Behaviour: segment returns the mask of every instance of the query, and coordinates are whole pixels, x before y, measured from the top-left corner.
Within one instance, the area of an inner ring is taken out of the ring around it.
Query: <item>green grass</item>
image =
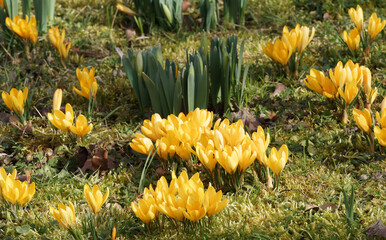
[[[32,110],[33,134],[26,135],[6,122],[0,122],[0,163],[9,171],[16,167],[19,173],[23,175],[25,170],[32,170],[31,178],[36,184],[36,194],[18,218],[3,209],[0,213],[0,239],[69,239],[69,235],[54,219],[49,212],[49,207],[69,200],[75,202],[77,219],[84,218],[89,210],[83,195],[83,184],[98,184],[104,193],[107,187],[111,190],[108,202],[98,215],[98,232],[108,240],[110,224],[114,224],[118,232],[116,239],[367,239],[366,229],[379,219],[386,220],[385,153],[381,154],[379,149],[374,157],[369,155],[365,138],[356,125],[350,112],[349,125],[340,124],[340,114],[335,105],[305,87],[303,80],[311,67],[324,70],[334,67],[338,61],[345,62],[352,57],[347,47],[338,37],[345,30],[353,27],[347,12],[349,8],[361,3],[366,21],[374,11],[385,20],[386,6],[382,1],[361,1],[347,2],[299,0],[287,1],[249,1],[245,26],[231,31],[220,27],[218,32],[208,34],[209,38],[215,35],[222,36],[235,32],[239,38],[245,40],[244,59],[250,63],[249,73],[250,81],[246,91],[246,106],[254,112],[257,119],[262,114],[276,113],[277,120],[266,119],[263,129],[269,129],[272,141],[270,147],[287,144],[291,153],[290,160],[282,174],[280,188],[276,191],[268,190],[265,184],[253,179],[250,170],[244,187],[237,193],[228,193],[224,196],[230,200],[228,206],[215,216],[209,227],[205,218],[199,225],[174,223],[163,216],[161,226],[153,224],[149,233],[131,209],[129,204],[139,196],[138,187],[145,159],[134,154],[129,145],[133,133],[137,131],[143,120],[151,116],[150,112],[141,113],[133,91],[123,72],[120,60],[114,48],[119,47],[125,54],[129,46],[135,49],[142,49],[155,45],[161,45],[164,59],[168,58],[176,62],[181,70],[184,64],[186,49],[199,48],[201,33],[198,26],[194,26],[192,31],[172,33],[155,30],[144,38],[128,42],[123,27],[134,25],[133,20],[118,12],[112,28],[107,26],[106,7],[116,6],[114,1],[57,0],[55,24],[65,28],[67,37],[76,49],[71,49],[66,69],[59,63],[58,54],[48,42],[48,36],[41,37],[32,51],[31,60],[27,61],[22,44],[15,44],[8,49],[9,55],[0,50],[0,90],[8,91],[13,87],[20,88],[26,84],[33,93]],[[77,146],[72,138],[53,128],[44,115],[51,110],[53,94],[56,88],[63,88],[63,105],[68,102],[73,106],[76,113],[86,112],[88,102],[73,92],[73,86],[80,87],[75,74],[76,68],[95,67],[99,85],[98,96],[99,107],[95,114],[95,120],[101,119],[118,106],[122,107],[108,119],[94,128],[87,136],[86,147],[95,144],[108,150],[109,156],[113,156],[116,168],[106,172],[83,175],[77,171]],[[261,45],[280,36],[283,26],[295,27],[297,23],[317,28],[315,37],[306,49],[299,79],[287,79],[284,74],[262,51]],[[379,94],[373,108],[378,112],[380,103],[386,94],[384,78],[386,74],[384,57],[386,50],[384,30],[377,37],[366,65],[371,69],[373,84],[378,87]],[[343,190],[348,185],[355,186],[354,224],[349,226],[346,221]],[[145,178],[145,187],[158,181],[156,170],[161,164],[154,160]],[[322,205],[326,202],[336,204],[337,211],[306,211],[306,204]],[[278,81],[287,87],[278,97],[270,98]],[[10,33],[2,30],[0,34],[0,43],[7,49]],[[1,100],[0,114],[10,113]],[[326,11],[331,16],[323,21],[323,15]]]

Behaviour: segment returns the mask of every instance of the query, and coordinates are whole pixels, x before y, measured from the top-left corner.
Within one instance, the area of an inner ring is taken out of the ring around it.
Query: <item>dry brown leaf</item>
[[[323,211],[327,209],[327,208],[331,208],[331,212],[335,212],[337,209],[338,208],[337,205],[330,203],[326,203],[324,204],[319,206],[311,204],[306,204],[306,206],[305,211],[314,210],[314,211],[323,210]]]
[[[286,86],[281,83],[276,83],[275,91],[274,92],[270,94],[270,98],[272,99],[276,97],[277,96],[279,96],[281,92],[283,92],[286,88]]]
[[[237,119],[243,120],[242,121],[246,129],[247,130],[252,133],[253,131],[254,133],[257,129],[257,127],[262,125],[262,123],[254,117],[254,113],[247,108],[245,108],[237,112],[232,112],[231,114],[230,121],[233,121]]]
[[[386,227],[382,222],[380,219],[379,220],[368,228],[367,227],[367,232],[369,236],[373,237],[375,236],[379,236],[385,238],[386,238]]]
[[[183,1],[182,8],[182,12],[186,12],[187,10],[193,6],[192,3],[191,3],[188,1]]]

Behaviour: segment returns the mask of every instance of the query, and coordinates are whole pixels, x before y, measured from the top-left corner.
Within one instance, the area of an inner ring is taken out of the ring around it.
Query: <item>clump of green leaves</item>
[[[135,54],[132,50],[128,50],[128,56],[122,56],[122,62],[127,76],[135,92],[141,108],[142,110],[147,107],[151,107],[153,112],[159,113],[160,115],[165,117],[170,114],[177,114],[180,112],[182,95],[181,94],[181,81],[177,74],[176,64],[168,59],[167,58],[164,65],[161,49],[160,47],[154,47],[154,48],[139,52]]]
[[[240,108],[243,104],[243,98],[249,66],[247,63],[244,69],[243,75],[241,80],[241,74],[243,66],[242,63],[244,48],[244,41],[241,42],[239,53],[237,49],[238,36],[233,35],[226,38],[219,38],[215,37],[211,42],[208,66],[210,74],[211,88],[210,94],[212,99],[212,104],[215,105],[222,101],[224,112],[230,110],[231,106],[230,100],[232,96]],[[205,49],[204,45],[202,49]]]
[[[206,31],[208,31],[216,29],[216,27],[219,17],[219,5],[217,0],[201,0],[199,1],[200,7],[200,15],[202,19],[202,28]]]
[[[179,30],[182,22],[182,0],[134,0],[134,5],[136,10],[140,17],[144,19],[151,27],[156,25],[166,30],[170,30],[174,31]],[[142,23],[142,20],[138,21]]]
[[[248,0],[242,0],[238,1],[232,0],[224,0],[224,22],[229,22],[227,23],[235,24],[244,25],[245,21],[245,11]]]

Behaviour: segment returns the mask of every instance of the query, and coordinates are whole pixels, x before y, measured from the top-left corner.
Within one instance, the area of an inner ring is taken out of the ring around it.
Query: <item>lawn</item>
[[[0,173],[0,239],[74,239],[92,239],[369,239],[386,237],[386,227],[380,224],[378,230],[371,226],[379,220],[386,222],[386,132],[386,117],[386,49],[384,28],[374,38],[367,27],[374,11],[382,20],[386,19],[386,4],[382,1],[249,0],[245,9],[245,23],[238,19],[235,24],[224,17],[227,0],[220,1],[218,22],[208,31],[202,30],[199,1],[190,0],[191,6],[184,5],[180,25],[170,25],[164,11],[163,19],[148,17],[158,15],[150,9],[141,13],[139,5],[149,1],[83,0],[56,0],[54,17],[49,23],[46,31],[40,31],[36,41],[24,39],[11,30],[0,16],[0,89],[2,93],[28,88],[28,97],[23,111],[0,100],[0,164],[9,174],[17,170],[16,179],[35,184],[35,193],[27,204],[12,204],[7,196],[15,193],[17,186],[5,184]],[[146,225],[134,212],[132,203],[160,200],[147,191],[150,185],[154,188],[161,179],[178,182],[178,196],[182,199],[188,193],[188,202],[201,201],[198,208],[207,214],[201,219],[191,220],[187,215],[193,218],[184,204],[182,219],[177,220],[159,211],[157,219]],[[274,61],[262,50],[267,44],[292,33],[298,24],[315,30],[314,36],[300,54],[299,45],[291,50],[281,47],[281,55],[290,52],[285,65]],[[361,73],[354,73],[355,66],[341,78],[358,78],[354,85],[349,80],[339,88],[338,72],[333,81],[328,80],[321,94],[309,88],[311,71],[320,72],[323,79],[338,71],[350,60],[359,64]],[[349,8],[357,8],[358,3],[363,10],[363,25],[358,50],[351,50],[345,41],[343,32],[358,27],[349,16]],[[212,186],[222,193],[222,199],[229,202],[212,217],[200,196]],[[68,230],[56,220],[50,210],[60,204],[69,205],[69,200],[74,206],[76,219]],[[84,185],[99,186],[101,193],[110,192],[105,203],[93,213],[84,193]],[[58,112],[67,112],[67,102],[73,107],[74,126],[66,128],[61,119],[58,124],[48,120]],[[51,25],[65,30],[65,45],[55,48],[48,34]],[[209,146],[219,150],[214,171],[203,161],[198,149],[205,153]],[[241,161],[235,164],[223,154],[249,155],[251,161],[243,171]],[[152,129],[153,139],[144,129],[156,113],[160,114],[161,127]],[[81,89],[80,78],[91,78],[87,72],[94,68],[96,84]],[[91,131],[75,127],[81,114],[86,116],[85,125],[93,124]],[[186,172],[192,181],[173,180],[174,170],[176,178]],[[61,104],[55,108],[56,89],[61,89]],[[117,10],[117,2],[137,12],[135,17],[127,9]],[[59,49],[68,46],[68,56],[59,55]],[[233,66],[224,63],[227,54],[235,61]],[[223,84],[227,75],[231,78],[228,92]],[[197,115],[187,114],[197,107],[204,109]],[[31,16],[36,16],[36,8],[31,0]],[[145,93],[134,83],[142,80]],[[149,52],[157,46],[162,56]],[[200,181],[193,183],[195,173],[199,173]],[[147,141],[151,144],[136,145],[136,141]],[[171,11],[174,24],[179,15]],[[237,43],[231,44],[232,35],[237,36]],[[20,0],[18,12],[22,17],[22,4]],[[74,88],[86,91],[82,97]],[[283,34],[284,25],[292,32]],[[222,57],[216,63],[216,50]],[[263,147],[269,134],[269,147]],[[288,147],[288,158],[281,150]],[[264,132],[256,138],[259,128]],[[181,110],[189,117],[178,115]],[[272,160],[278,158],[283,166]],[[147,138],[138,137],[141,131]],[[117,236],[111,236],[114,228]]]

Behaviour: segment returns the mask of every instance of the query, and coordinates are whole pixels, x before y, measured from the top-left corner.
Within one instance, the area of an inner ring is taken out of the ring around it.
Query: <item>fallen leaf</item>
[[[378,221],[369,227],[367,228],[367,232],[369,236],[373,237],[375,236],[379,236],[385,238],[386,238],[386,227],[382,222],[380,219]]]
[[[93,145],[91,146],[90,147],[90,152],[92,152],[92,157],[87,159],[81,169],[84,173],[88,170],[96,171],[99,170],[108,170],[114,168],[114,158],[112,157],[109,158],[108,153],[108,151],[102,148]]]
[[[286,86],[281,83],[276,83],[275,91],[274,92],[270,94],[270,98],[272,99],[275,98],[275,97],[280,95],[286,88]]]
[[[234,121],[234,120],[238,119],[242,120],[246,130],[247,130],[251,133],[256,131],[258,126],[261,126],[262,124],[261,122],[254,117],[254,113],[247,108],[245,108],[237,112],[232,112],[231,114],[230,121]]]
[[[338,208],[337,205],[330,203],[326,203],[324,204],[319,206],[311,204],[306,204],[306,206],[305,211],[314,210],[314,211],[323,210],[323,211],[327,209],[327,208],[331,208],[331,212],[335,212],[337,209]]]
[[[156,170],[156,174],[158,175],[158,179],[159,178],[168,174],[167,170],[166,172],[164,168],[160,167],[159,166]]]
[[[134,41],[136,37],[136,31],[132,28],[127,28],[129,29],[125,29],[125,34],[129,42]]]
[[[183,1],[182,8],[182,12],[186,12],[187,10],[193,6],[192,3],[191,3],[188,1]]]
[[[88,157],[88,150],[84,147],[78,147],[76,150],[76,155],[78,168],[79,166],[80,168],[84,166],[86,161],[87,161]]]

